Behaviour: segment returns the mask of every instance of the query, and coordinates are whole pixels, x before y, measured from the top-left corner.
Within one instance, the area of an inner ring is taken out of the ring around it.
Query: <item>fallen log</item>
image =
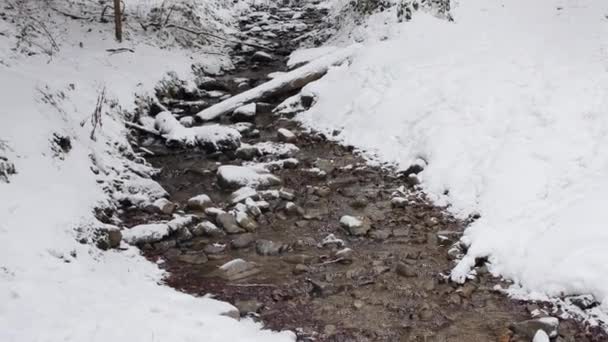
[[[358,43],[314,60],[299,68],[281,75],[259,86],[232,97],[203,110],[197,114],[198,118],[204,121],[212,120],[222,115],[230,113],[239,107],[251,102],[284,93],[300,89],[309,83],[319,79],[327,72],[330,67],[341,63],[353,55],[353,54],[359,47]]]

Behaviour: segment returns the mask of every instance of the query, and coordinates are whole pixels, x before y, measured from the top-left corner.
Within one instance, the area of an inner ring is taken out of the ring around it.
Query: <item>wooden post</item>
[[[115,35],[118,42],[122,42],[122,21],[121,4],[121,0],[114,0],[114,8],[115,30]]]

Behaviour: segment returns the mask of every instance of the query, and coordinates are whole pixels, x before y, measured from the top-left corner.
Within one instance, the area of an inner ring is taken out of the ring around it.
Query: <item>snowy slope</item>
[[[28,12],[41,16],[59,46],[51,57],[41,53],[28,57],[23,54],[24,49],[39,52],[50,41],[43,33],[31,37],[36,44],[18,47],[17,30],[11,19],[0,19],[0,156],[14,164],[17,173],[8,177],[9,183],[0,182],[0,341],[292,341],[293,334],[261,330],[261,325],[248,320],[240,321],[219,315],[235,309],[231,305],[208,298],[195,298],[161,285],[162,271],[139,255],[137,248],[122,244],[126,250],[103,252],[91,244],[77,242],[82,239],[90,241],[92,229],[103,225],[93,217],[93,209],[100,205],[111,205],[109,195],[102,189],[118,179],[130,185],[142,185],[139,195],[162,194],[150,181],[137,175],[152,172],[148,166],[130,161],[122,156],[133,153],[127,143],[120,109],[134,109],[134,94],[150,91],[170,70],[187,79],[193,62],[200,62],[216,68],[224,64],[220,56],[194,53],[174,47],[171,51],[140,42],[154,39],[130,33],[124,46],[134,49],[134,53],[109,54],[105,49],[121,47],[112,40],[112,26],[70,20],[54,12]],[[95,142],[90,139],[92,126],[90,120],[100,89],[105,86],[109,101],[103,105],[102,126],[97,129]],[[52,143],[55,134],[69,138],[72,146],[67,152]],[[9,16],[15,13],[3,1],[1,6]],[[35,2],[28,3],[43,11]]]
[[[511,292],[531,298],[589,293],[602,303],[603,312],[608,312],[608,215],[605,209],[608,186],[608,22],[608,2],[600,0],[459,0],[453,11],[455,22],[450,22],[419,13],[408,23],[397,24],[391,12],[374,15],[366,25],[366,46],[357,53],[351,65],[335,68],[324,78],[305,89],[319,95],[315,106],[298,117],[310,127],[327,131],[342,130],[336,139],[361,148],[371,156],[406,168],[417,158],[428,160],[428,166],[420,175],[424,189],[440,204],[450,204],[449,210],[462,217],[478,211],[482,217],[467,229],[464,240],[471,244],[468,254],[453,271],[453,279],[463,281],[477,257],[490,256],[493,271],[516,282]]]

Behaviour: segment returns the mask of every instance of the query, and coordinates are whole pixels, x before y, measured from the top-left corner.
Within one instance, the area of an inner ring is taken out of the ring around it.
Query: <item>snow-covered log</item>
[[[219,125],[208,125],[197,127],[186,128],[175,118],[171,112],[165,111],[158,114],[155,119],[155,126],[160,133],[166,140],[167,145],[172,146],[200,146],[207,150],[213,151],[220,150],[233,150],[239,147],[241,135],[236,129]]]
[[[244,92],[203,110],[196,115],[200,118],[205,121],[211,120],[223,115],[231,112],[245,104],[281,93],[287,92],[299,89],[309,83],[319,79],[324,75],[331,66],[337,65],[343,62],[351,56],[358,49],[359,45],[355,44],[314,60],[307,64],[299,68],[281,75],[259,86]]]

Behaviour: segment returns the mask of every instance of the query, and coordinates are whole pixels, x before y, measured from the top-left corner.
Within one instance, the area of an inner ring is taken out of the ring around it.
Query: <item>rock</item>
[[[204,194],[203,194],[196,196],[189,199],[187,203],[187,207],[190,209],[197,210],[204,210],[212,205],[213,203],[210,198],[210,197]]]
[[[329,324],[324,327],[324,334],[328,336],[334,335],[336,332],[336,326],[334,325]]]
[[[279,197],[285,200],[289,201],[293,201],[295,198],[295,196],[292,191],[289,191],[285,189],[280,189],[278,195],[279,193]]]
[[[234,259],[220,266],[220,272],[223,277],[231,281],[242,279],[259,273],[259,270],[254,263],[248,262],[242,259]]]
[[[240,318],[240,313],[238,309],[236,308],[231,308],[231,309],[227,311],[220,314],[220,315],[235,319],[235,320],[239,320]]]
[[[411,234],[410,233],[409,229],[405,228],[395,228],[394,230],[393,228],[392,235],[395,237],[407,237]]]
[[[160,212],[166,215],[171,215],[175,210],[177,206],[175,204],[168,200],[164,198],[158,198],[153,204]]]
[[[227,234],[221,229],[211,222],[207,221],[203,221],[194,227],[190,228],[190,230],[194,236],[203,236],[218,237]]]
[[[259,255],[266,256],[273,256],[277,255],[281,253],[282,246],[279,244],[273,242],[273,241],[261,239],[261,240],[256,241],[256,251]]]
[[[204,212],[207,216],[215,218],[220,214],[225,213],[225,211],[219,208],[213,207],[209,207],[204,210]]]
[[[154,249],[161,252],[164,252],[170,249],[170,248],[174,248],[177,245],[176,240],[165,240],[153,244]]]
[[[420,181],[417,175],[415,174],[411,174],[407,176],[407,183],[413,186],[420,184]]]
[[[405,208],[407,205],[408,201],[406,198],[402,197],[393,197],[391,200],[391,205],[395,208]]]
[[[193,126],[194,122],[194,118],[191,116],[185,116],[181,118],[180,117],[179,121],[184,127],[188,128]]]
[[[363,308],[364,304],[364,302],[360,300],[355,300],[353,303],[353,307],[357,308],[355,309],[359,309]]]
[[[195,80],[196,83],[198,88],[201,89],[208,91],[218,90],[221,91],[229,91],[230,89],[224,84],[220,82],[213,78],[204,76],[205,77],[200,77]]]
[[[239,249],[246,248],[250,246],[254,243],[255,239],[254,235],[249,233],[245,233],[238,236],[234,239],[231,242],[231,247],[234,249]]]
[[[335,257],[342,260],[339,262],[343,264],[351,264],[354,258],[354,252],[352,249],[348,248],[343,248],[335,253]]]
[[[192,239],[194,236],[188,228],[184,227],[181,227],[183,228],[177,230],[176,238],[178,242],[184,242]]]
[[[236,150],[235,154],[237,158],[248,161],[255,159],[257,157],[261,156],[261,153],[258,148],[252,145],[244,144]]]
[[[315,194],[320,197],[324,197],[328,196],[331,192],[331,190],[329,187],[325,186],[322,186],[314,189],[314,194]]]
[[[297,264],[292,271],[294,275],[298,275],[306,273],[308,273],[312,270],[311,269],[310,267],[303,264]]]
[[[249,122],[255,120],[256,112],[256,105],[255,103],[251,103],[243,106],[239,107],[233,111],[231,118],[234,122],[243,121]]]
[[[401,262],[397,264],[395,271],[397,274],[403,277],[416,277],[417,275],[416,271],[410,266],[402,262]]]
[[[189,253],[188,253],[180,255],[176,257],[176,260],[189,264],[198,265],[206,263],[208,260],[207,256],[203,253],[201,252],[191,253],[193,252]]]
[[[224,213],[219,214],[216,219],[218,225],[222,227],[225,232],[229,234],[237,234],[245,232],[242,228],[240,228],[237,222],[235,217],[233,215],[224,212]]]
[[[294,169],[298,167],[299,163],[299,161],[295,158],[288,158],[282,160],[282,165],[284,169]]]
[[[304,210],[300,207],[295,204],[296,203],[291,202],[287,202],[285,205],[285,211],[288,215],[293,216],[298,215],[302,215],[304,214]]]
[[[291,143],[296,141],[297,139],[296,135],[292,132],[291,131],[284,128],[281,128],[277,130],[277,137],[279,141],[284,142]]]
[[[274,61],[275,59],[273,56],[265,52],[260,51],[256,51],[258,52],[255,52],[251,59],[253,62],[264,63],[268,63]]]
[[[225,251],[226,247],[226,245],[225,244],[215,243],[214,244],[210,244],[206,245],[203,249],[203,252],[206,254],[212,255],[219,254]]]
[[[263,214],[260,208],[254,200],[248,197],[245,201],[246,208],[248,213],[257,218],[258,217]]]
[[[532,340],[536,334],[538,330],[544,331],[550,338],[554,338],[558,336],[559,320],[554,317],[544,317],[540,318],[532,319],[511,324],[508,328],[520,337]]]
[[[239,210],[236,214],[236,220],[239,226],[250,232],[254,231],[256,230],[258,226],[255,220],[248,216],[245,212]]]
[[[347,215],[343,215],[340,220],[340,225],[344,228],[352,235],[356,236],[360,236],[364,235],[371,229],[371,225],[368,219],[363,217],[359,218]]]
[[[169,260],[176,260],[182,253],[179,249],[175,248],[171,248],[169,249],[163,253],[164,257],[168,259]]]
[[[325,246],[335,247],[339,248],[344,246],[345,245],[343,240],[342,239],[338,239],[334,234],[328,234],[322,241],[320,245],[320,247],[327,247]]]
[[[385,240],[390,237],[392,233],[390,229],[381,229],[377,230],[372,230],[369,234],[369,235],[372,239],[379,240]]]
[[[239,311],[241,316],[245,316],[249,313],[258,313],[259,311],[263,306],[263,304],[255,300],[237,300],[234,304],[238,309]]]
[[[122,240],[122,233],[120,230],[114,229],[113,230],[109,230],[107,231],[108,241],[109,248],[117,248],[119,247]]]
[[[236,204],[250,198],[255,197],[258,195],[256,190],[250,187],[243,187],[231,193],[229,200],[231,204]]]
[[[360,197],[361,198],[357,198],[349,203],[352,208],[356,209],[360,209],[364,208],[368,205],[368,201],[366,198]]]

